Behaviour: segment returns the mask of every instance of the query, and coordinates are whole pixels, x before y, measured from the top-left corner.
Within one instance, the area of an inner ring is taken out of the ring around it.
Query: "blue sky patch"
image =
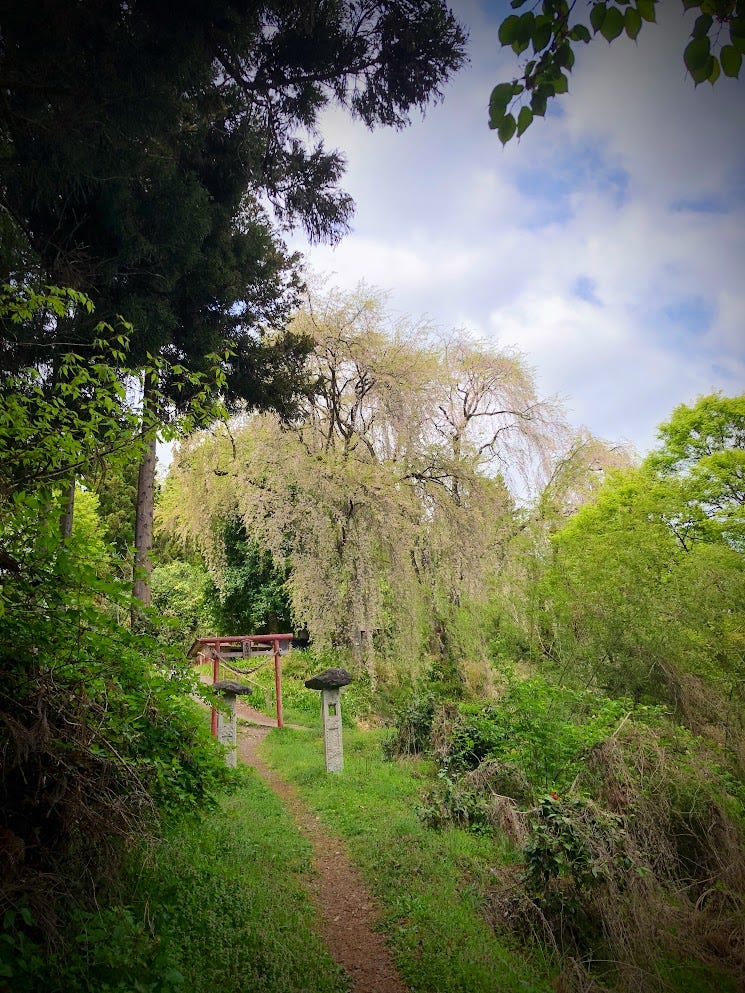
[[[573,296],[597,306],[602,306],[602,302],[596,293],[597,285],[595,280],[588,276],[584,275],[580,275],[575,281],[572,287],[571,292]]]
[[[696,198],[688,200],[684,199],[676,201],[671,204],[671,210],[676,213],[688,212],[708,214],[725,214],[729,212],[730,208],[721,194]]]
[[[602,193],[616,207],[623,206],[627,202],[630,178],[627,171],[605,158],[599,143],[588,143],[572,147],[549,161],[533,167],[524,168],[517,176],[516,185],[521,194],[540,203],[544,223],[556,223],[570,219],[573,213],[571,199],[574,194],[584,192]]]
[[[664,308],[662,312],[668,323],[678,331],[682,330],[689,336],[698,336],[704,334],[710,327],[715,315],[715,306],[702,296],[693,296],[676,301]]]

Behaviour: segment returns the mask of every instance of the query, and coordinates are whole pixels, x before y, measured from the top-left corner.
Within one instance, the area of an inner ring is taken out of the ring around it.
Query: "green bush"
[[[634,990],[642,973],[650,990],[670,989],[660,962],[690,962],[705,972],[713,935],[735,935],[743,910],[742,895],[745,890],[745,825],[742,781],[722,765],[727,755],[675,723],[662,707],[642,706],[554,686],[539,678],[509,684],[499,704],[442,706],[435,712],[430,751],[439,766],[436,779],[423,798],[418,815],[431,828],[455,825],[508,837],[522,857],[522,873],[501,878],[493,900],[496,920],[508,919],[516,933],[548,943],[572,968],[576,986]],[[718,954],[724,982],[737,971],[739,944],[721,940]],[[597,960],[616,963],[608,988],[602,978]]]
[[[523,877],[528,894],[540,906],[549,912],[577,913],[581,907],[577,897],[603,884],[614,871],[627,872],[633,864],[623,848],[623,819],[618,815],[605,812],[585,799],[573,797],[563,800],[555,793],[541,798],[529,815],[530,836],[523,849],[525,869]],[[569,884],[562,889],[562,882]]]
[[[576,691],[553,684],[539,677],[524,680],[512,679],[498,702],[485,705],[465,704],[441,707],[435,718],[432,741],[433,754],[441,768],[455,775],[476,769],[485,759],[518,770],[530,785],[534,798],[547,791],[566,789],[582,767],[582,759],[592,747],[607,738],[632,712],[636,720],[651,721],[664,717],[666,709],[635,705],[629,700],[608,698],[589,691]]]
[[[0,827],[5,841],[0,890],[0,914],[15,907],[23,894],[40,931],[52,934],[56,928],[56,893],[86,909],[86,901],[102,881],[115,875],[123,848],[134,833],[156,831],[159,821],[187,808],[196,809],[211,801],[228,777],[220,753],[210,738],[197,705],[188,697],[194,683],[181,655],[145,633],[136,633],[120,622],[130,612],[129,586],[106,576],[75,535],[61,543],[50,501],[29,495],[4,519],[0,533],[3,548],[19,563],[19,570],[6,574],[0,596],[4,616],[0,632],[0,670],[3,676],[0,698]],[[44,512],[50,525],[39,531],[38,521]]]
[[[437,700],[432,692],[423,691],[412,695],[398,706],[394,715],[395,733],[387,738],[383,745],[384,753],[387,758],[422,754],[429,750],[431,743],[431,735]]]
[[[5,913],[0,938],[0,989],[1,993],[64,993],[176,993],[184,989],[184,977],[178,967],[178,958],[175,948],[158,939],[130,907],[122,906],[91,910],[76,909],[70,915],[52,951],[28,935],[34,920],[26,905],[18,911],[10,910]]]
[[[158,623],[160,640],[165,643],[188,647],[198,637],[213,633],[218,629],[209,595],[212,587],[209,575],[203,566],[182,561],[172,561],[155,567],[151,575],[151,590],[153,607],[161,616]]]

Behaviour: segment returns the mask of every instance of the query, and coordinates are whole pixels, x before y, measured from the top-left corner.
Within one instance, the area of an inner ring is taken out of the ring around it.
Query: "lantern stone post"
[[[343,771],[343,754],[340,691],[342,687],[352,682],[354,678],[346,670],[339,668],[331,668],[305,681],[306,688],[321,690],[321,699],[324,735],[325,765],[327,772]]]
[[[226,716],[221,710],[217,710],[217,740],[228,748],[226,763],[228,767],[237,767],[237,723],[235,709],[237,695],[249,695],[252,691],[250,687],[233,680],[222,680],[212,684],[212,689],[222,695],[230,713]]]

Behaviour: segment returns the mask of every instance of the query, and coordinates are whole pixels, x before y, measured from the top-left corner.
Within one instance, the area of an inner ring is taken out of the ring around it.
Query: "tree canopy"
[[[546,665],[558,667],[564,679],[597,686],[602,691],[668,703],[696,727],[721,724],[729,735],[739,724],[745,667],[743,636],[745,579],[743,552],[743,397],[726,397],[716,394],[700,398],[695,404],[679,406],[659,431],[660,445],[639,465],[611,469],[593,495],[580,509],[554,529],[549,541],[525,546],[522,540],[511,550],[509,567],[501,588],[503,629],[507,633],[516,617],[523,645]],[[526,576],[525,555],[531,555],[532,569]],[[506,588],[519,579],[511,595]]]
[[[344,168],[340,153],[326,150],[318,136],[318,113],[330,102],[338,103],[369,125],[404,126],[414,108],[424,108],[463,61],[464,34],[443,0],[317,3],[241,2],[184,6],[177,17],[153,0],[108,4],[46,0],[40,8],[5,4],[2,10],[0,137],[5,176],[0,195],[5,233],[0,276],[22,282],[34,278],[87,292],[95,301],[97,318],[111,321],[120,313],[132,324],[125,368],[138,371],[151,355],[164,359],[157,385],[162,419],[191,401],[188,378],[169,375],[175,366],[202,373],[218,362],[224,375],[223,398],[288,414],[306,387],[301,367],[309,344],[283,329],[301,282],[300,259],[283,245],[284,230],[301,224],[313,240],[337,240],[347,228],[353,202],[338,186]],[[68,321],[24,323],[12,328],[2,357],[9,368],[40,365],[54,378],[54,359],[71,339],[80,350],[91,346],[94,324],[81,312]],[[141,465],[136,532],[137,563],[147,575],[155,453],[153,442]],[[147,601],[147,584],[136,580],[137,597]],[[154,392],[145,383],[145,403],[152,408]]]
[[[339,102],[369,125],[404,126],[412,109],[424,107],[463,61],[464,34],[441,0],[330,4],[238,3],[183,7],[177,20],[157,2],[99,4],[48,0],[39,8],[3,5],[0,65],[3,161],[2,205],[20,237],[14,244],[4,239],[3,275],[23,278],[38,269],[43,279],[90,293],[100,320],[121,313],[132,323],[131,363],[168,347],[170,357],[192,364],[230,343],[235,353],[226,370],[233,391],[263,404],[281,402],[281,390],[265,388],[279,344],[261,350],[255,333],[263,324],[275,325],[294,302],[299,259],[286,253],[277,226],[303,225],[313,239],[336,240],[346,229],[353,203],[337,186],[344,167],[340,153],[326,150],[317,136],[318,114],[329,101]],[[13,352],[17,362],[34,361],[51,342],[17,335]]]
[[[530,461],[540,462],[552,446],[561,421],[555,406],[537,397],[531,376],[520,356],[454,334],[439,341],[411,322],[391,321],[380,300],[363,289],[353,295],[314,295],[295,319],[296,327],[315,341],[310,367],[319,384],[296,424],[284,425],[274,416],[255,416],[230,427],[230,434],[197,436],[181,449],[172,472],[174,491],[164,504],[164,517],[172,528],[199,541],[219,576],[224,572],[214,522],[236,513],[243,521],[248,536],[269,548],[276,562],[289,562],[288,584],[294,617],[318,643],[348,645],[373,669],[376,646],[394,645],[405,658],[416,659],[424,640],[435,654],[462,651],[451,643],[453,615],[473,597],[483,597],[485,573],[493,567],[494,549],[513,501],[505,480],[517,486]]]

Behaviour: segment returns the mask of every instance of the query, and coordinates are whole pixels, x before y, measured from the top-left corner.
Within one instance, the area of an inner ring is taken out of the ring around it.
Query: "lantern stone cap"
[[[223,680],[211,684],[214,691],[228,695],[246,695],[252,693],[252,688],[246,685],[240,683],[234,680]]]
[[[322,690],[338,688],[347,685],[353,681],[353,676],[343,668],[331,668],[305,681],[305,686],[310,689]]]

